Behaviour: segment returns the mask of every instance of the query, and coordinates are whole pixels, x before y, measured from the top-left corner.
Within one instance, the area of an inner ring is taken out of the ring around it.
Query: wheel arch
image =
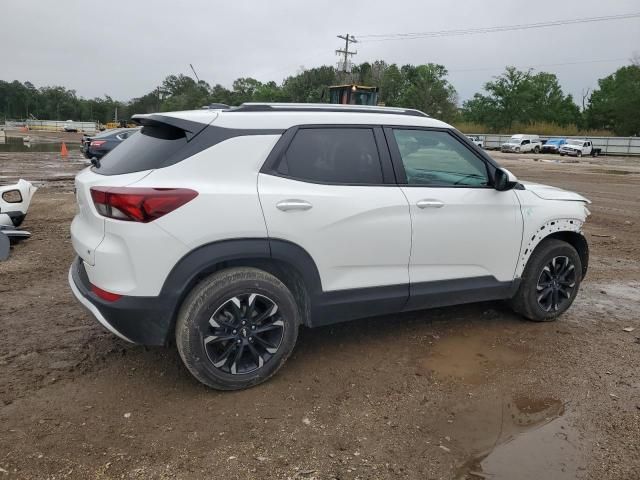
[[[589,250],[588,243],[582,231],[583,220],[572,218],[562,218],[549,220],[540,226],[537,230],[524,240],[518,264],[516,268],[516,278],[520,278],[532,254],[544,239],[555,238],[565,241],[573,246],[577,251],[580,257],[582,265],[582,277],[584,278],[588,269],[589,255]]]
[[[573,231],[558,231],[547,236],[545,239],[550,238],[558,239],[570,244],[576,249],[580,258],[582,267],[582,278],[584,279],[588,270],[589,258],[589,248],[588,243],[585,237],[582,233]]]
[[[266,271],[282,281],[292,292],[299,303],[301,323],[310,326],[312,299],[322,291],[318,269],[310,255],[302,247],[287,241],[263,238],[226,240],[207,244],[193,250],[183,257],[174,267],[165,281],[160,295],[172,299],[171,325],[167,334],[167,340],[174,330],[178,311],[187,295],[201,280],[218,271],[234,267],[252,267]]]

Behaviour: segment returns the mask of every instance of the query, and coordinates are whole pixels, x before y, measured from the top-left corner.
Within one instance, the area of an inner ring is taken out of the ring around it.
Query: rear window
[[[296,134],[277,168],[277,172],[282,175],[306,181],[317,183],[350,184],[379,184],[383,183],[382,169],[373,130],[368,128],[302,128]]]
[[[137,133],[131,135],[100,160],[100,167],[91,169],[96,173],[106,175],[117,175],[153,169],[162,167],[166,161],[188,143],[183,130],[166,126],[145,126]]]

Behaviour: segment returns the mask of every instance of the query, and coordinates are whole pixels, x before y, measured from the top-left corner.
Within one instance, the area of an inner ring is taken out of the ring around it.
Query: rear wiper
[[[94,157],[90,159],[90,161],[92,165],[96,168],[100,168],[100,160],[98,158]]]

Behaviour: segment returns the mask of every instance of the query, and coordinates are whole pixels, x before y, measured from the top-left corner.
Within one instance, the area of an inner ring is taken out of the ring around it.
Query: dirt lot
[[[295,353],[280,373],[268,383],[247,391],[223,394],[201,387],[182,367],[175,348],[146,348],[127,344],[106,332],[73,299],[67,285],[67,270],[73,257],[68,228],[75,209],[72,188],[72,175],[84,165],[75,149],[68,161],[53,153],[0,153],[0,171],[4,182],[20,176],[40,184],[25,224],[34,237],[13,249],[10,259],[0,267],[0,478],[150,478],[441,479],[464,478],[523,479],[639,479],[640,471],[640,159],[604,158],[560,162],[560,157],[494,154],[519,177],[579,191],[594,201],[586,230],[592,249],[590,272],[574,305],[557,323],[537,324],[524,321],[497,302],[368,319],[302,332]]]

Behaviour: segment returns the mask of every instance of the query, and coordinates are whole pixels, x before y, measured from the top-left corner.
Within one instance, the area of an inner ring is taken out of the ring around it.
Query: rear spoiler
[[[203,123],[167,115],[159,114],[137,114],[132,116],[131,120],[138,125],[145,126],[154,126],[158,127],[163,126],[167,126],[181,130],[185,133],[185,138],[189,141],[207,127],[215,118],[215,116],[208,123]]]

